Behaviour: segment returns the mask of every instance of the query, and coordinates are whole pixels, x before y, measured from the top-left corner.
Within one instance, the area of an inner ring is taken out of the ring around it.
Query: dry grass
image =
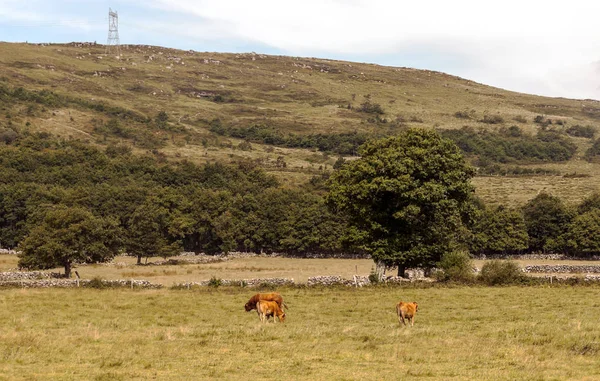
[[[600,336],[597,329],[600,289],[596,288],[441,288],[419,289],[393,288],[343,289],[280,289],[290,307],[285,324],[261,324],[255,313],[245,313],[242,307],[253,291],[244,289],[135,291],[119,290],[5,290],[0,294],[0,380],[133,380],[246,379],[345,380],[367,379],[388,380],[425,378],[432,380],[593,380],[600,378],[597,357],[600,352]],[[419,308],[414,327],[401,327],[395,317],[394,305],[399,300],[418,300]],[[567,312],[555,306],[568,306]]]
[[[280,277],[291,278],[298,283],[306,283],[308,277],[318,276],[338,275],[350,280],[356,274],[368,277],[373,267],[373,261],[368,259],[317,259],[273,258],[256,256],[258,257],[240,258],[222,262],[206,264],[154,265],[150,263],[163,260],[159,258],[149,260],[149,265],[137,266],[135,258],[129,257],[117,257],[111,264],[82,265],[75,268],[83,279],[99,278],[104,279],[144,279],[167,286],[181,283],[205,281],[214,277],[220,279],[247,279]],[[589,265],[600,266],[600,261],[552,260],[516,260],[520,266],[543,264],[572,265]],[[17,267],[18,258],[13,255],[0,255],[0,272],[12,270]],[[474,265],[480,269],[483,265],[485,260],[475,260]],[[58,268],[50,271],[63,273],[64,269]],[[394,270],[390,270],[387,275],[395,275]],[[557,274],[563,276],[566,274]]]

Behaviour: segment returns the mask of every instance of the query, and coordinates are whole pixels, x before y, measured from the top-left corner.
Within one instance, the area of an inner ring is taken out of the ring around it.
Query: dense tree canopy
[[[548,241],[559,236],[565,232],[572,217],[563,202],[557,197],[544,193],[540,193],[523,207],[523,212],[529,238],[529,249],[533,251],[544,252],[548,250]]]
[[[66,277],[70,276],[71,268],[73,263],[88,263],[103,262],[117,256],[120,245],[117,222],[115,220],[96,217],[89,211],[78,207],[71,207],[57,206],[49,210],[45,215],[42,223],[31,230],[29,234],[21,243],[19,247],[21,251],[20,255],[19,266],[32,269],[47,269],[57,267],[64,267]]]
[[[594,255],[600,255],[600,209],[594,209],[578,216],[577,215],[569,226],[568,231],[558,241],[562,243],[564,251],[572,255],[580,257],[586,257]]]
[[[500,206],[501,207],[485,209],[477,218],[472,228],[473,234],[471,248],[471,253],[484,254],[512,254],[527,249],[528,237],[525,223],[522,213],[517,210],[510,209]]]
[[[408,266],[433,267],[443,254],[454,249],[465,230],[463,222],[467,214],[470,199],[474,188],[469,181],[474,173],[472,168],[466,164],[457,146],[441,137],[433,130],[411,129],[396,137],[367,142],[360,150],[361,159],[348,162],[332,175],[330,182],[330,191],[327,197],[329,205],[336,211],[341,211],[347,214],[353,227],[353,240],[375,260],[389,266],[398,266],[400,274]]]

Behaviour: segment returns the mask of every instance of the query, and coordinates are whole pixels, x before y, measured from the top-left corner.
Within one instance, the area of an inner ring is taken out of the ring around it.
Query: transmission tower
[[[114,13],[110,7],[109,10],[109,24],[108,39],[106,47],[106,52],[107,54],[111,52],[113,46],[116,47],[116,52],[120,57],[120,43],[118,29],[118,14],[115,10]]]

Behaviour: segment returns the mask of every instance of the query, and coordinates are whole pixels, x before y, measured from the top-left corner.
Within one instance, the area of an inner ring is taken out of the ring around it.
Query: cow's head
[[[413,302],[413,303],[415,307],[415,312],[419,311],[418,310],[418,306],[417,302]]]
[[[252,307],[250,303],[248,303],[250,302],[246,303],[244,307],[246,312],[251,311],[252,309]]]
[[[283,313],[279,318],[281,323],[285,322],[286,317],[286,313]]]

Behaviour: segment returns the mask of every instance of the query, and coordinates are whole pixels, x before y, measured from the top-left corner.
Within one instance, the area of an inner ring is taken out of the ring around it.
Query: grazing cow
[[[282,324],[285,321],[286,315],[283,311],[278,303],[274,301],[259,300],[256,305],[257,312],[260,319],[263,323],[268,321],[269,316],[273,316],[273,320],[275,323],[275,315]]]
[[[411,325],[414,326],[414,320],[416,313],[418,310],[418,306],[417,302],[404,302],[400,301],[396,306],[396,310],[398,317],[399,323],[406,325],[405,319],[408,319]]]
[[[250,311],[257,308],[257,302],[260,300],[272,301],[276,302],[279,306],[281,308],[285,307],[287,309],[287,305],[283,302],[283,298],[280,294],[276,292],[270,293],[262,293],[256,294],[250,298],[248,302],[245,305],[245,311]]]

